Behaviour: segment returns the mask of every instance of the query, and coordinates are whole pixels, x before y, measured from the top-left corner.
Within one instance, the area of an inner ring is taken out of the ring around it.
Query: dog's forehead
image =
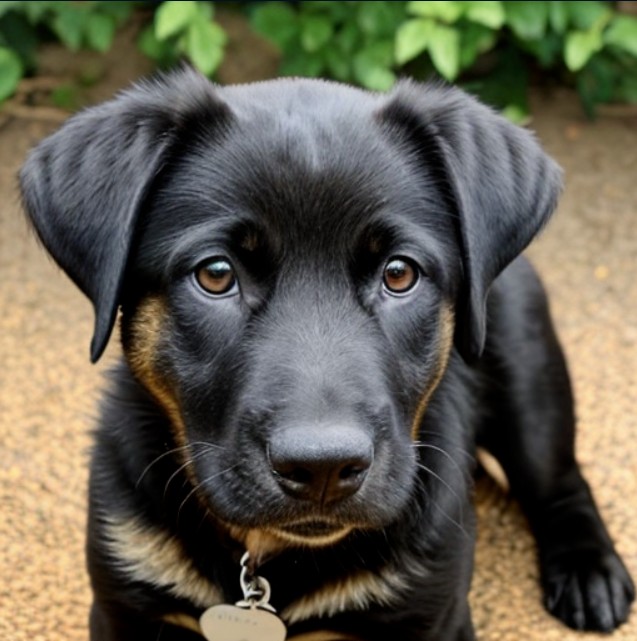
[[[371,196],[375,187],[389,197],[392,183],[400,182],[400,167],[405,161],[383,133],[383,124],[379,114],[382,103],[379,96],[328,82],[299,81],[277,82],[230,88],[219,96],[227,102],[233,115],[232,122],[217,145],[218,163],[215,163],[215,151],[210,150],[210,163],[230,165],[235,169],[251,169],[244,172],[235,172],[234,177],[251,182],[256,178],[263,188],[275,187],[291,196],[295,194],[295,186],[301,185],[305,191],[318,183],[322,196],[332,191],[341,194],[347,184],[353,193],[362,188]]]
[[[324,223],[340,221],[349,216],[359,217],[384,206],[398,210],[420,207],[424,198],[433,197],[432,190],[421,188],[427,177],[421,163],[406,143],[391,132],[381,114],[387,97],[324,81],[282,80],[220,89],[219,96],[229,107],[232,117],[221,126],[212,120],[201,123],[204,132],[190,149],[186,148],[180,161],[186,169],[182,173],[182,182],[186,175],[200,197],[211,200],[211,210],[239,205],[260,214],[281,216],[283,225],[293,218],[296,225],[318,218]]]
[[[278,240],[282,254],[311,249],[349,252],[367,228],[383,223],[386,228],[406,228],[404,236],[413,236],[414,228],[437,228],[449,224],[441,196],[420,159],[406,142],[394,137],[381,116],[384,103],[382,96],[322,81],[287,81],[219,89],[219,98],[227,104],[232,115],[227,123],[201,120],[198,135],[183,146],[160,187],[152,217],[145,229],[156,244],[171,244],[176,235],[200,239],[225,238],[240,221],[254,222]]]

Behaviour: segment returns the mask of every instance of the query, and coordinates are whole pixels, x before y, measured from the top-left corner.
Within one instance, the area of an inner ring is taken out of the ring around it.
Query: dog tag
[[[284,623],[276,614],[276,610],[269,604],[270,592],[270,584],[265,578],[252,574],[249,569],[249,555],[246,551],[241,560],[240,584],[245,598],[234,605],[224,604],[214,606],[206,610],[200,618],[200,629],[207,641],[285,641],[287,631]]]
[[[222,604],[210,608],[204,612],[200,619],[200,625],[203,636],[209,641],[284,641],[286,637],[286,627],[282,620],[272,612],[254,607],[247,608],[226,604]]]

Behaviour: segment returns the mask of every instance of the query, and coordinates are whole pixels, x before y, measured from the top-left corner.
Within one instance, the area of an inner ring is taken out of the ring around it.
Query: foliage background
[[[375,90],[388,90],[401,73],[423,79],[435,76],[460,84],[502,110],[513,120],[524,120],[528,113],[528,85],[538,79],[577,87],[585,111],[592,116],[598,104],[606,102],[637,102],[637,18],[618,11],[617,4],[637,4],[588,1],[434,1],[330,1],[221,3],[171,0],[163,2],[61,1],[0,1],[0,101],[12,96],[23,77],[38,74],[36,52],[41,43],[56,39],[73,52],[89,49],[105,53],[111,46],[116,32],[134,19],[141,24],[136,46],[162,69],[185,59],[209,76],[213,76],[223,59],[228,36],[216,20],[215,10],[240,12],[255,30],[279,49],[281,75],[323,76],[360,85]],[[68,93],[59,91],[52,96],[60,106],[72,106]]]

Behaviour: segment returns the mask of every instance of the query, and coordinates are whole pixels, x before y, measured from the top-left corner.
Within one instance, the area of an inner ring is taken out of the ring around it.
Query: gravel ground
[[[38,248],[21,217],[14,176],[28,148],[53,128],[51,124],[16,117],[0,123],[0,411],[0,639],[11,641],[84,641],[87,637],[86,618],[90,597],[83,556],[89,432],[103,372],[120,348],[113,343],[97,368],[87,362],[92,320],[90,306]],[[533,125],[546,147],[565,168],[567,185],[557,216],[530,252],[552,295],[554,315],[570,362],[578,404],[579,429],[578,454],[608,525],[633,575],[637,576],[637,368],[637,113],[603,116],[595,124],[584,121],[575,98],[566,92],[535,96]],[[547,615],[541,607],[532,539],[517,506],[487,478],[478,484],[479,536],[472,604],[481,641],[571,641],[609,637],[573,633]],[[637,639],[637,614],[612,639],[626,641]]]

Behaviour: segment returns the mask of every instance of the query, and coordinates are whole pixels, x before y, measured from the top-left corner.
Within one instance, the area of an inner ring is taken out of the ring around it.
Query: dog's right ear
[[[139,216],[154,179],[168,160],[175,142],[182,131],[196,132],[201,124],[216,126],[230,118],[229,108],[217,98],[213,85],[206,79],[190,69],[183,69],[135,87],[111,101],[84,111],[69,119],[60,130],[43,141],[32,151],[20,173],[22,198],[27,214],[41,241],[59,265],[91,300],[95,311],[95,325],[90,357],[94,363],[103,352],[113,327],[120,299],[122,283]]]

